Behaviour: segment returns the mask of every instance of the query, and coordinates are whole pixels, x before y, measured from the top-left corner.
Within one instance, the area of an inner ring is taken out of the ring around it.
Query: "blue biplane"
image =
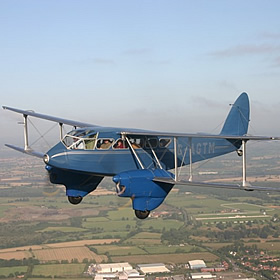
[[[130,197],[135,214],[140,220],[148,217],[150,212],[161,204],[174,185],[182,185],[237,189],[249,191],[256,190],[266,190],[279,191],[280,189],[253,186],[246,180],[246,143],[250,140],[279,140],[279,138],[272,137],[252,136],[247,135],[250,111],[248,95],[243,92],[232,106],[220,134],[215,135],[209,134],[168,133],[143,130],[105,127],[69,120],[4,106],[2,108],[24,115],[24,134],[25,144],[23,148],[8,144],[6,146],[27,154],[42,158],[45,162],[51,183],[65,185],[69,202],[73,204],[79,204],[86,195],[95,190],[105,176],[111,176],[113,181],[116,185],[116,191],[119,197]],[[243,158],[243,181],[239,184],[221,184],[192,181],[192,163],[220,156],[235,151]],[[61,141],[44,154],[33,150],[29,146],[27,121],[28,117],[35,117],[59,123]],[[186,165],[190,165],[190,176],[188,180],[179,179],[179,168]],[[63,136],[62,130],[63,125],[70,125],[76,128]]]

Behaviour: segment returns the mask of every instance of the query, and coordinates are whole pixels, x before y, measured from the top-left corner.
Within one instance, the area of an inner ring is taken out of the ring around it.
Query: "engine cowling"
[[[133,208],[137,217],[141,219],[146,218],[151,210],[153,210],[159,206],[163,201],[174,185],[167,183],[152,181],[156,177],[173,178],[173,174],[165,170],[161,169],[150,170],[148,169],[144,169],[140,170],[135,170],[123,172],[118,174],[113,177],[113,180],[116,184],[116,191],[119,197],[128,197],[132,198],[133,203]]]
[[[46,170],[48,171],[50,182],[54,184],[60,184],[65,185],[66,189],[66,194],[68,197],[69,202],[73,204],[77,204],[81,202],[82,198],[97,188],[98,184],[102,181],[103,177],[100,177],[89,174],[76,172],[53,167],[46,165]]]

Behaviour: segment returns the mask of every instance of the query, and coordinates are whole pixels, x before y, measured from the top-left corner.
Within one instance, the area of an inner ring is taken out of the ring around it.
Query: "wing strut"
[[[63,138],[63,123],[60,122],[59,124],[60,128],[60,140],[64,139]]]
[[[243,178],[242,183],[242,187],[246,189],[247,187],[251,187],[251,184],[247,181],[246,158],[246,146],[247,140],[242,140],[242,151],[243,149],[242,158],[242,176]]]
[[[178,167],[177,152],[177,137],[174,137],[174,162],[175,174],[175,178],[174,178],[176,182],[178,179]]]
[[[189,181],[191,182],[193,178],[192,173],[192,138],[189,138],[189,173],[190,173],[189,177]]]
[[[147,141],[148,143],[150,148],[157,163],[161,170],[162,169],[163,169],[161,164],[153,148],[152,147],[152,146],[149,140]]]
[[[132,147],[131,143],[127,137],[126,135],[125,138],[134,155],[138,162],[142,170],[143,168],[144,170],[144,167],[134,148]]]
[[[27,121],[28,115],[23,114],[25,115],[23,115],[24,119],[24,150],[26,151],[30,149],[29,147],[28,138],[28,132]]]

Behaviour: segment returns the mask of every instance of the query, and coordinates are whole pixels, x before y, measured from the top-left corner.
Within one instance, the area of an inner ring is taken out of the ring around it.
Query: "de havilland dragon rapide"
[[[110,176],[115,184],[117,195],[121,197],[130,197],[135,214],[140,220],[148,217],[150,212],[158,207],[164,200],[174,185],[182,185],[243,190],[250,191],[256,190],[271,191],[280,191],[280,188],[270,188],[258,186],[252,186],[246,179],[246,145],[249,140],[280,140],[278,137],[255,136],[247,134],[250,116],[250,108],[248,94],[243,92],[231,106],[230,111],[219,134],[206,134],[176,133],[120,128],[104,127],[93,124],[80,122],[51,116],[30,111],[3,106],[3,108],[23,115],[24,123],[24,148],[8,144],[6,146],[21,152],[43,159],[51,183],[64,185],[69,202],[73,204],[79,204],[85,196],[96,189],[104,177]],[[192,171],[192,164],[201,161],[227,154],[235,151],[242,158],[240,165],[242,170],[242,181],[238,184],[224,184],[201,182],[193,180]],[[45,153],[35,151],[29,146],[28,131],[28,119],[34,117],[58,123],[60,130],[60,141]],[[181,179],[179,175],[180,168],[189,164],[189,179]],[[63,135],[63,125],[74,126],[73,130]]]

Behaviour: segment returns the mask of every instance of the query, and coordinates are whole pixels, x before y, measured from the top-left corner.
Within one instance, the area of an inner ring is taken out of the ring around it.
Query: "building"
[[[119,273],[119,280],[145,280],[145,274],[140,274],[138,270],[132,269],[134,270],[125,271],[121,273]]]
[[[191,279],[209,279],[207,280],[215,278],[217,276],[213,276],[211,273],[207,272],[203,272],[205,273],[191,273],[190,276],[191,274]]]
[[[92,270],[94,273],[98,273],[102,274],[107,273],[115,273],[120,272],[133,270],[133,267],[128,263],[110,263],[108,264],[100,264],[92,265]]]
[[[237,278],[239,279],[234,279],[237,280],[257,280],[254,278]]]
[[[140,274],[137,270],[133,269],[134,270],[120,272],[112,273],[96,273],[94,279],[95,280],[145,280],[145,276],[144,274]]]
[[[88,270],[88,274],[92,276],[94,276],[94,280],[145,280],[145,275],[134,269],[132,267],[129,263],[112,263],[110,264],[93,264],[89,266]]]
[[[155,264],[139,264],[137,265],[137,269],[138,269],[144,273],[144,274],[161,273],[169,273],[170,271],[170,270],[166,268],[166,266],[162,263],[159,263]]]
[[[191,260],[193,261],[189,261],[190,270],[191,269],[197,269],[206,268],[206,265],[204,261],[202,260]]]

